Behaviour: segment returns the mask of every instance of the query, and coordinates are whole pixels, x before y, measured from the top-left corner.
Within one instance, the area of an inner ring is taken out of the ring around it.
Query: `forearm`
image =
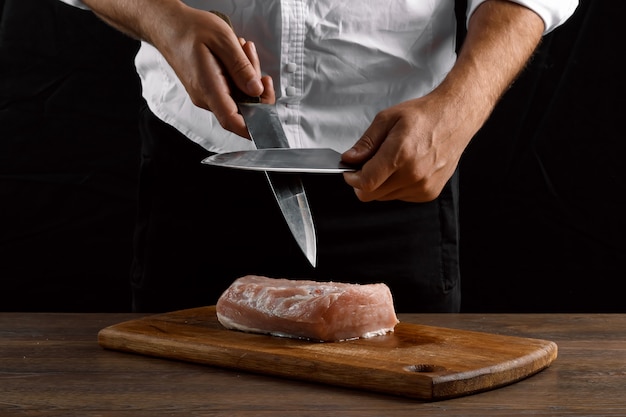
[[[83,0],[83,3],[90,7],[91,10],[103,20],[120,31],[134,38],[155,44],[155,36],[161,31],[168,31],[169,26],[161,23],[164,21],[164,17],[174,15],[185,4],[178,0]]]
[[[544,29],[543,20],[533,11],[517,4],[504,0],[488,0],[478,7],[470,19],[467,34],[455,65],[438,89],[438,93],[456,98],[452,101],[458,103],[462,110],[456,114],[460,122],[470,123],[475,126],[475,130],[479,129],[488,117],[502,95],[509,87],[523,69],[539,43]],[[455,112],[460,109],[451,109]]]

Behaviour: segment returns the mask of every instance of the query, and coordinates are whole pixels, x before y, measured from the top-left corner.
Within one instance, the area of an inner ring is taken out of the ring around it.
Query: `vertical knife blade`
[[[286,173],[269,172],[265,172],[270,186],[286,222],[294,238],[302,251],[313,267],[316,267],[316,236],[311,213],[306,195],[300,177],[297,175]]]
[[[297,175],[271,172],[265,171],[266,176],[273,193],[283,215],[297,243],[313,267],[316,267],[316,237],[311,212],[301,179]],[[239,110],[245,121],[250,135],[257,149],[290,147],[274,106],[260,103],[259,98],[245,96],[240,90],[233,86],[234,96],[237,102]],[[218,11],[210,11],[222,19],[234,30],[232,23],[228,16]]]
[[[265,104],[258,102],[238,102],[238,108],[244,119],[247,127],[253,141],[258,149],[277,148],[288,148],[289,145],[274,105]]]
[[[313,267],[316,267],[316,235],[311,212],[306,194],[300,176],[295,174],[271,172],[265,172],[272,191],[289,228],[294,238],[302,251]],[[274,105],[258,103],[238,103],[239,110],[245,121],[251,138],[258,149],[277,148],[289,147],[285,134],[279,119]]]

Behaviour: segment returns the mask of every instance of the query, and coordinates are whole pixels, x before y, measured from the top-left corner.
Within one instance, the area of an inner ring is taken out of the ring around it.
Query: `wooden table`
[[[427,402],[336,387],[251,374],[101,349],[97,342],[97,331],[109,325],[140,317],[130,314],[0,313],[0,416],[101,416],[105,417],[170,416],[334,416],[507,416],[522,415],[545,416],[626,416],[626,314],[599,314],[495,315],[457,314],[400,315],[400,320],[429,325],[552,340],[559,345],[559,357],[549,368],[534,376],[503,388],[459,398],[436,402]]]

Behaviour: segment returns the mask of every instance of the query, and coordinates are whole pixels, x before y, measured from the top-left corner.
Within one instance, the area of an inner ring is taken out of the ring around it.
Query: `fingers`
[[[261,103],[274,104],[276,100],[275,97],[275,92],[273,84],[273,80],[270,76],[266,75],[261,78],[264,88],[264,90],[260,97],[261,97]]]
[[[223,29],[223,34],[218,41],[213,46],[213,52],[218,56],[226,71],[236,86],[243,92],[248,95],[253,97],[260,96],[263,92],[263,84],[261,80],[260,66],[254,45],[242,38],[237,38],[230,24],[224,18],[212,13],[215,18],[220,21],[215,23]],[[256,60],[256,65],[251,61]]]
[[[195,97],[194,104],[212,111],[222,127],[240,136],[249,138],[249,134],[244,121],[239,112],[233,96],[239,95],[233,91],[233,87],[250,96],[255,97],[260,96],[264,102],[275,102],[275,95],[272,82],[261,75],[260,61],[253,42],[248,42],[244,39],[236,37],[232,28],[221,19],[217,19],[216,24],[221,31],[214,30],[211,36],[217,36],[215,40],[208,45],[204,59],[207,66],[201,73],[205,74],[207,86],[201,88],[200,94],[192,95],[192,101]]]
[[[417,179],[405,170],[398,170],[386,177],[384,181],[373,181],[369,178],[383,178],[371,172],[365,172],[361,171],[344,173],[344,180],[353,187],[355,193],[358,199],[364,202],[375,201],[382,201],[399,200],[419,203],[432,201],[438,197],[446,181],[439,183],[439,177]],[[372,161],[379,158],[375,157]]]
[[[223,128],[232,132],[242,137],[249,138],[249,134],[242,116],[240,115],[236,104],[231,96],[231,87],[228,74],[225,73],[225,70],[217,58],[206,49],[201,49],[202,54],[196,62],[199,62],[198,74],[203,74],[202,77],[194,77],[197,83],[197,85],[192,82],[185,84],[193,103],[197,106],[211,111]]]
[[[372,157],[379,147],[379,140],[376,139],[376,132],[369,132],[373,129],[371,127],[353,146],[342,154],[342,161],[348,164],[358,165],[363,163]]]
[[[242,38],[240,38],[240,42],[245,53],[256,72],[261,77],[260,79],[263,86],[263,91],[260,95],[262,102],[272,104],[275,102],[275,94],[273,86],[273,82],[270,76],[261,76],[261,69],[260,60],[254,42],[246,41]]]
[[[391,191],[387,189],[386,182],[393,178],[393,172],[389,170],[389,166],[383,155],[376,155],[362,166],[360,170],[353,172],[346,172],[343,174],[345,182],[353,188],[358,198],[363,201],[385,200],[385,196]]]
[[[400,200],[412,202],[427,202],[437,198],[446,182],[453,173],[454,165],[448,155],[449,151],[433,144],[432,138],[428,135],[423,134],[423,124],[416,128],[413,108],[405,105],[380,112],[371,125],[353,147],[342,154],[342,161],[352,164],[362,164],[361,169],[355,172],[345,172],[343,176],[346,183],[352,186],[357,197],[364,202],[377,200],[379,201]]]
[[[244,51],[245,40],[238,38],[226,19],[216,14],[184,6],[175,19],[168,14],[162,24],[170,24],[172,29],[159,32],[162,36],[154,37],[154,44],[162,53],[177,75],[195,106],[212,112],[222,127],[242,137],[248,137],[248,133],[243,119],[232,96],[234,86],[249,96],[261,96],[273,99],[273,90],[270,94],[264,90],[271,82],[262,79],[259,62],[254,45],[248,45]]]
[[[388,163],[396,157],[390,150],[391,146],[391,141],[383,147],[383,143],[387,140],[387,135],[390,129],[390,125],[382,118],[378,116],[359,140],[349,149],[342,154],[342,161],[348,164],[357,165],[361,165],[361,169],[357,171],[344,173],[344,180],[357,191],[357,195],[364,201],[370,201],[376,199],[382,195],[381,185],[393,174],[393,164]]]
[[[246,56],[249,60],[257,75],[260,77],[261,71],[260,61],[256,49],[256,45],[251,41],[247,41],[243,38],[239,38],[239,41]]]

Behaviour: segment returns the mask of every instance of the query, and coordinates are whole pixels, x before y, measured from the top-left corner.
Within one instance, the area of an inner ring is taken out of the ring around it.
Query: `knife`
[[[273,172],[265,171],[268,182],[280,209],[294,238],[312,266],[316,267],[316,235],[308,200],[300,176],[293,173]],[[288,143],[275,109],[273,105],[258,103],[246,103],[238,102],[238,108],[245,121],[251,138],[258,149],[281,148],[288,148]]]
[[[355,165],[350,165],[343,162],[340,153],[330,148],[267,148],[263,149],[227,152],[212,155],[202,160],[203,164],[226,167],[235,169],[261,171],[301,173],[332,174],[355,171],[359,168]]]
[[[316,235],[311,212],[303,184],[299,175],[290,173],[274,172],[265,171],[267,180],[285,220],[294,238],[311,265],[315,268],[317,254]],[[240,99],[241,91],[235,90],[238,94],[232,94],[237,102],[239,111],[243,117],[250,136],[257,149],[280,148],[288,148],[289,145],[274,105],[261,103],[258,97],[245,97]],[[219,12],[211,11],[225,21],[233,28],[229,17]]]

